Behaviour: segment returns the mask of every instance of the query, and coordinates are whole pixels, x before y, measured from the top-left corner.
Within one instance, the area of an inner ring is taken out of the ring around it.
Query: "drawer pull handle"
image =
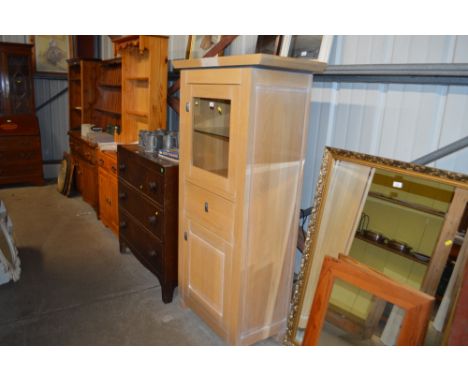
[[[155,191],[157,187],[157,183],[155,182],[149,182],[149,186],[150,190]]]
[[[126,199],[127,195],[125,192],[120,192],[119,195],[119,199]]]
[[[99,165],[102,166],[104,165],[104,163],[103,159],[99,159]]]
[[[209,208],[208,203],[209,202],[205,202],[204,206],[204,210],[207,214],[209,209],[208,206]]]
[[[120,171],[124,171],[126,169],[126,165],[124,164],[119,164],[119,169]]]
[[[187,232],[184,232],[184,240],[187,241],[188,237],[188,236]]]
[[[119,223],[119,227],[122,229],[126,228],[127,227],[127,223],[124,221],[123,221]]]
[[[117,172],[117,170],[115,166],[113,164],[111,167],[112,172],[115,173]]]
[[[157,255],[157,252],[155,250],[151,250],[147,253],[150,254],[148,255],[152,257]]]
[[[143,190],[143,185],[139,185],[139,189],[142,190]]]
[[[148,220],[150,224],[155,224],[157,220],[156,216],[150,216],[149,215]]]

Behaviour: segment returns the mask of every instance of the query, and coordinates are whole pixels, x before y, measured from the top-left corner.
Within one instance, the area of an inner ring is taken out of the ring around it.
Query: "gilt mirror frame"
[[[434,168],[422,165],[385,158],[331,147],[325,147],[323,158],[315,193],[314,200],[303,253],[298,278],[293,291],[288,318],[286,334],[284,338],[284,345],[299,345],[296,339],[297,331],[308,280],[322,217],[332,176],[331,171],[334,163],[341,161],[362,165],[374,169],[386,170],[401,175],[412,176],[441,183],[468,191],[468,175]]]

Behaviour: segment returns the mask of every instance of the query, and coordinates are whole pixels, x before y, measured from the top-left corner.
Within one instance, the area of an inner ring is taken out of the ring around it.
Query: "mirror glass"
[[[316,192],[314,208],[316,215],[312,214],[298,282],[294,294],[288,329],[289,343],[301,343],[303,331],[307,324],[324,256],[336,257],[341,252],[400,283],[423,291],[432,257],[441,251],[439,237],[445,225],[458,183],[467,188],[467,176],[410,164],[337,149],[326,149],[320,177]],[[375,312],[374,305],[384,306],[385,313],[390,309],[387,304],[378,304],[375,297],[341,282],[335,286],[330,303],[332,309],[350,317],[358,317],[363,325],[360,330],[366,330],[365,324]],[[327,321],[326,326],[349,333],[349,320]],[[357,305],[349,306],[350,301],[355,301]],[[392,340],[388,339],[387,344],[391,344]],[[446,241],[445,246],[452,244]],[[393,309],[394,317],[397,309]]]

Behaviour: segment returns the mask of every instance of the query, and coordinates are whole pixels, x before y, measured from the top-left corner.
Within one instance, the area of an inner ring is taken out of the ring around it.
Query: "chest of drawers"
[[[178,258],[177,244],[178,226],[178,167],[177,163],[160,158],[155,154],[147,154],[139,151],[139,145],[118,145],[118,168],[119,176],[118,187],[119,223],[119,239],[121,252],[130,249],[140,262],[156,275],[161,285],[163,302],[168,303],[172,301],[174,288],[177,286]]]
[[[18,115],[9,117],[4,116],[0,116],[0,185],[4,184],[19,183],[28,183],[36,185],[43,185],[43,175],[40,134],[37,119],[34,115]]]

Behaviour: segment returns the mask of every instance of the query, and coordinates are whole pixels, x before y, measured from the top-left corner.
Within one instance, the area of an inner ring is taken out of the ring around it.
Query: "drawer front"
[[[40,138],[36,136],[18,136],[14,137],[10,136],[11,137],[0,137],[0,152],[4,153],[9,152],[39,151],[41,147],[40,144]]]
[[[119,190],[118,194],[119,200],[119,207],[123,208],[139,222],[162,241],[163,241],[163,228],[164,216],[162,210],[142,196],[141,193],[131,187],[127,186],[124,182],[120,181],[119,184]]]
[[[0,136],[7,136],[30,135],[39,135],[40,132],[38,124],[37,117],[33,115],[14,115],[10,116],[0,116]]]
[[[41,154],[39,150],[8,151],[4,151],[0,149],[0,167],[13,164],[20,165],[35,163],[41,163]]]
[[[120,239],[127,243],[132,250],[137,252],[135,255],[142,258],[156,268],[161,272],[163,249],[161,244],[157,238],[156,238],[136,223],[134,219],[128,215],[121,209],[119,209],[119,228],[120,226],[119,235]]]
[[[189,182],[186,182],[185,205],[187,217],[198,222],[218,235],[228,242],[232,242],[233,238],[234,216],[234,204],[231,202],[217,195]]]
[[[69,144],[72,155],[79,156],[83,159],[89,163],[93,165],[97,163],[97,148],[91,147],[83,141],[77,138],[70,136]]]
[[[101,168],[113,175],[117,176],[117,157],[98,150],[97,153],[97,158],[98,158],[97,162],[99,166],[99,168]]]
[[[0,178],[15,178],[21,179],[28,176],[42,177],[42,166],[40,162],[36,164],[19,165],[15,165],[5,166],[0,163]]]
[[[148,197],[162,205],[164,200],[164,175],[157,172],[142,164],[139,157],[134,154],[124,150],[119,150],[118,155],[118,164],[119,176],[148,196]]]

